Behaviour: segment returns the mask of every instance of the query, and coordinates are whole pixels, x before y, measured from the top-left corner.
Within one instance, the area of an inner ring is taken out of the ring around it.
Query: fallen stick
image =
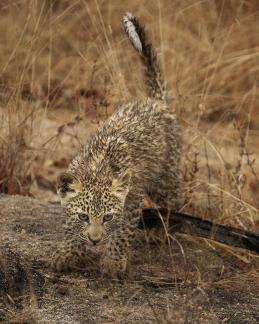
[[[162,226],[167,223],[167,218],[169,221],[169,234],[177,233],[183,233],[213,240],[228,245],[245,249],[259,253],[259,233],[244,230],[225,225],[217,224],[211,221],[207,220],[188,214],[176,212],[169,215],[169,218],[167,211],[162,209],[143,209],[143,217],[139,227],[144,228],[152,228]]]

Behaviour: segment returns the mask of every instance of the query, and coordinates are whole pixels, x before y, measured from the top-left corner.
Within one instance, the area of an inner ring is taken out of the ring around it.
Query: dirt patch
[[[139,231],[133,251],[131,268],[128,279],[124,282],[108,280],[101,275],[98,260],[80,271],[59,275],[53,273],[49,266],[52,254],[59,245],[63,236],[62,224],[64,217],[59,212],[55,214],[55,203],[51,214],[46,214],[47,204],[29,198],[1,196],[0,201],[1,242],[10,245],[1,252],[1,270],[4,269],[5,277],[0,277],[11,281],[9,286],[5,285],[1,292],[2,322],[20,323],[151,323],[257,323],[259,314],[258,307],[259,296],[258,257],[241,250],[226,248],[222,245],[216,246],[212,242],[202,239],[195,239],[188,235],[176,235],[170,247],[163,239],[163,233],[156,230],[148,233]],[[41,223],[41,231],[36,225]]]

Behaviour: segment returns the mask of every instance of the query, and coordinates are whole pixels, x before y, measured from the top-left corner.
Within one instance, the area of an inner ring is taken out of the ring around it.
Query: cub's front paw
[[[73,258],[72,258],[71,254],[67,254],[55,253],[54,257],[53,255],[53,259],[51,262],[51,267],[53,271],[58,272],[66,272],[71,270],[73,266],[72,262],[71,262]]]
[[[85,258],[80,254],[78,252],[72,251],[62,251],[62,250],[56,252],[53,257],[53,261],[51,262],[51,266],[54,271],[59,272],[65,272],[75,270],[84,270],[86,266]]]
[[[106,255],[102,257],[101,262],[101,270],[103,274],[107,275],[112,278],[119,279],[125,279],[126,275],[127,275],[128,265],[128,260],[125,258],[117,260],[111,259],[108,255],[107,257]]]

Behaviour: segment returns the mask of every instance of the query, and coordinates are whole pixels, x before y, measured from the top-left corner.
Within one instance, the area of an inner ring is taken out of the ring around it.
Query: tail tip
[[[123,19],[127,19],[132,20],[137,18],[130,12],[126,12],[123,18]]]
[[[122,22],[124,29],[130,41],[136,50],[141,54],[142,54],[142,49],[143,51],[141,40],[139,36],[138,30],[138,24],[137,19],[132,13],[128,12],[126,12],[126,13],[123,17]]]

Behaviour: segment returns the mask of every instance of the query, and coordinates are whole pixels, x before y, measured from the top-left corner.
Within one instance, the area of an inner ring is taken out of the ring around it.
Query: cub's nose
[[[91,243],[92,241],[93,245],[95,245],[101,241],[101,237],[100,239],[93,239],[89,236],[88,236]]]

